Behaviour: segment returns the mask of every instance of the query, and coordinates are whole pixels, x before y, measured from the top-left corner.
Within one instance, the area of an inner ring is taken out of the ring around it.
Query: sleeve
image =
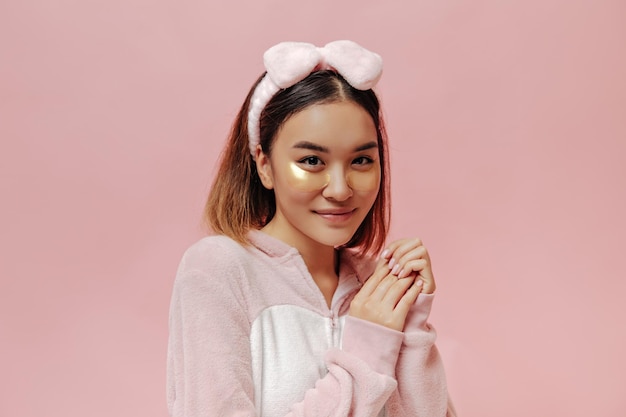
[[[179,272],[175,281],[170,308],[167,377],[167,398],[169,414],[173,417],[250,417],[256,416],[249,336],[250,326],[244,294],[239,290],[235,280],[240,272],[234,267],[224,267],[232,270],[217,269],[210,273],[195,270]],[[306,392],[302,401],[292,405],[286,416],[295,417],[327,416],[346,417],[375,417],[396,388],[395,371],[395,358],[386,358],[384,352],[389,350],[388,344],[382,344],[379,349],[371,348],[363,355],[356,354],[370,342],[365,339],[356,339],[345,348],[328,350],[324,359],[329,372]],[[394,340],[398,351],[403,339],[401,332]]]
[[[434,296],[433,294],[420,294],[416,302],[412,307],[405,323],[404,338],[398,359],[396,371],[398,386],[387,403],[388,417],[456,417],[456,412],[448,394],[447,386],[443,364],[435,343],[436,335],[435,329],[427,322]]]

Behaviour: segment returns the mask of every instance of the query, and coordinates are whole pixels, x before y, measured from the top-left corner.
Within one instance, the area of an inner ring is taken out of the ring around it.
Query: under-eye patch
[[[313,172],[308,171],[301,168],[294,161],[290,165],[288,181],[291,186],[303,192],[310,192],[324,189],[330,182],[330,175],[327,171]],[[345,181],[352,190],[363,192],[373,191],[378,189],[380,180],[380,170],[375,167],[365,170],[349,170],[346,174]]]

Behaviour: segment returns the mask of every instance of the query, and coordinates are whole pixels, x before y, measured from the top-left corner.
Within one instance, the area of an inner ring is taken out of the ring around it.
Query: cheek
[[[378,191],[380,184],[380,169],[376,167],[366,171],[350,171],[346,176],[346,180],[349,187],[356,191],[363,192],[369,192]]]
[[[314,173],[306,171],[298,167],[295,163],[290,163],[286,178],[289,185],[296,190],[303,192],[311,192],[320,190],[327,186],[330,181],[330,176],[326,173]]]

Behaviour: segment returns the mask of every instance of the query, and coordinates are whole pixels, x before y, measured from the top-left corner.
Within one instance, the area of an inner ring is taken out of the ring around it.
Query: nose
[[[345,201],[353,195],[353,191],[346,179],[346,173],[343,167],[338,167],[333,168],[329,173],[329,181],[322,191],[322,194],[325,198],[337,201]]]

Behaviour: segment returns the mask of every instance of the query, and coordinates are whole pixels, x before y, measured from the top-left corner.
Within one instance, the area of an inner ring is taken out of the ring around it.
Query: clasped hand
[[[435,282],[428,253],[420,239],[402,239],[393,242],[383,251],[374,272],[355,296],[350,305],[349,315],[365,320],[399,331],[403,331],[406,318],[410,309],[420,293],[430,294],[435,291]]]

